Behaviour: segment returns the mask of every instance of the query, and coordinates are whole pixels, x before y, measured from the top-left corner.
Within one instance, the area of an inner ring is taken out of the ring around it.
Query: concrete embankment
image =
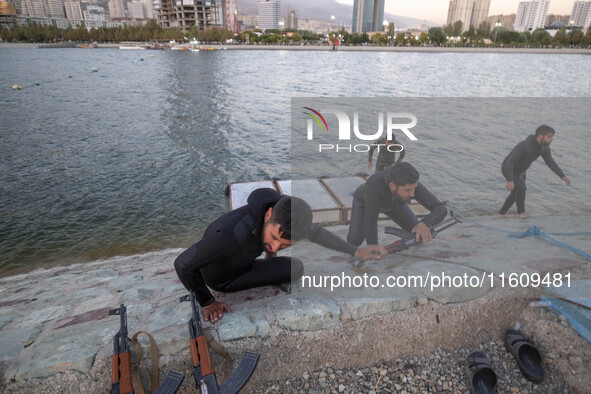
[[[512,238],[492,227],[514,232],[526,231],[533,223],[544,232],[571,232],[588,230],[589,216],[535,217],[525,222],[517,219],[477,218],[486,228],[471,222],[456,225],[442,233],[428,245],[380,260],[352,266],[346,256],[307,242],[297,243],[289,252],[304,261],[309,282],[295,281],[289,293],[272,286],[230,294],[216,294],[217,299],[230,305],[232,311],[215,324],[204,324],[237,363],[243,350],[261,353],[260,362],[247,390],[259,390],[266,381],[298,376],[328,363],[337,368],[357,366],[445,349],[476,347],[499,338],[504,329],[520,321],[549,357],[552,372],[574,388],[591,383],[591,378],[572,364],[579,360],[585,365],[591,364],[591,346],[556,318],[560,331],[547,329],[543,335],[529,304],[541,296],[540,288],[514,289],[508,292],[508,275],[559,274],[564,281],[582,281],[591,277],[591,262],[573,251],[532,237]],[[185,292],[173,269],[173,261],[182,250],[176,249],[36,271],[0,279],[0,372],[7,392],[40,392],[49,387],[58,392],[77,386],[86,392],[99,392],[108,389],[112,338],[119,328],[119,317],[108,315],[108,310],[124,303],[128,308],[129,334],[141,330],[152,333],[159,347],[163,371],[173,368],[190,373],[187,322],[190,316],[190,305],[177,301]],[[437,276],[455,278],[485,278],[477,285],[452,282],[448,286],[418,285],[392,286],[387,279]],[[559,238],[582,251],[589,246],[589,235],[581,234]],[[380,223],[380,244],[388,244],[396,239],[383,233],[384,223]],[[353,285],[365,277],[378,282],[346,286],[345,278],[350,278]],[[329,228],[343,238],[348,230],[344,225]],[[192,392],[192,376],[187,376],[182,392]],[[214,364],[221,367],[223,358],[213,355]],[[220,367],[220,381],[228,376]],[[150,351],[147,342],[142,342],[146,354]],[[329,281],[318,287],[320,279]]]

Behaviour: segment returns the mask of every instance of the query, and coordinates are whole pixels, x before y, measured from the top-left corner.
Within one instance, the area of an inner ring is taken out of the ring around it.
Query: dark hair
[[[277,202],[273,208],[272,215],[269,222],[280,225],[280,232],[282,238],[295,242],[306,237],[312,223],[312,211],[309,205],[303,200],[296,197],[284,196]]]
[[[394,166],[389,169],[389,173],[387,175],[388,182],[392,182],[396,185],[404,185],[413,184],[417,182],[419,178],[419,173],[410,163],[406,162],[400,162]]]
[[[551,127],[546,125],[542,125],[537,128],[535,133],[536,137],[540,135],[545,136],[549,134],[555,135],[555,130]]]

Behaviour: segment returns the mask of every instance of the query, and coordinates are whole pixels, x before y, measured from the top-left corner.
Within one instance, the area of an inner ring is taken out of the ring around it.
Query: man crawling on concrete
[[[196,298],[202,308],[205,320],[214,323],[230,310],[227,304],[216,301],[208,288],[222,292],[233,292],[268,285],[277,285],[296,280],[303,275],[303,263],[295,258],[283,256],[278,257],[277,252],[290,246],[304,238],[325,247],[365,259],[378,259],[387,254],[386,250],[378,245],[357,248],[317,224],[312,224],[312,214],[310,206],[304,201],[298,198],[281,195],[273,189],[266,188],[253,191],[247,199],[247,205],[228,212],[210,224],[204,234],[203,238],[178,256],[174,263],[176,271],[182,283],[187,289],[195,292]],[[265,258],[258,257],[265,251]]]
[[[378,245],[377,221],[380,213],[384,213],[404,230],[415,234],[416,240],[425,243],[432,240],[430,227],[440,222],[447,215],[447,210],[441,201],[419,182],[419,173],[409,162],[402,162],[373,175],[363,184],[356,189],[353,200],[351,217],[347,241],[354,245],[361,245],[365,239],[368,245]],[[407,204],[414,198],[431,212],[419,222]]]

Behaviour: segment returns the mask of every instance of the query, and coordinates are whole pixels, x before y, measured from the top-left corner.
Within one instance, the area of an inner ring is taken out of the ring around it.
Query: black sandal
[[[489,394],[496,393],[497,377],[491,365],[490,360],[483,352],[475,351],[468,356],[465,371],[471,393],[476,394]]]
[[[545,375],[543,366],[542,357],[536,346],[526,337],[519,331],[512,329],[508,329],[505,333],[504,340],[507,350],[512,354],[524,376],[528,379],[537,382],[543,381]]]

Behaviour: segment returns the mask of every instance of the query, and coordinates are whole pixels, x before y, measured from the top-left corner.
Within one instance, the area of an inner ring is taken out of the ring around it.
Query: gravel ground
[[[461,304],[447,305],[432,303],[401,312],[367,318],[360,321],[344,322],[330,329],[306,333],[287,332],[277,329],[266,341],[254,338],[222,344],[236,362],[245,349],[262,354],[257,368],[242,392],[262,394],[271,393],[469,393],[464,372],[467,355],[477,349],[487,354],[498,376],[498,393],[591,393],[591,375],[587,372],[591,361],[591,345],[572,330],[564,318],[545,308],[532,306],[525,301],[481,299]],[[0,393],[108,393],[110,388],[111,359],[99,358],[88,374],[71,371],[46,378],[21,381],[0,382]],[[506,350],[502,341],[502,331],[519,321],[522,330],[539,348],[544,358],[546,377],[542,383],[530,382],[522,376],[515,360]],[[191,372],[189,348],[177,354],[160,357],[160,380],[170,369],[185,373],[185,380],[177,394],[197,393]],[[212,359],[220,383],[228,378],[228,369],[224,368],[223,359],[213,352]],[[143,385],[149,390],[149,359],[145,358],[141,365]],[[366,340],[358,341],[361,332]]]
[[[391,362],[381,362],[369,367],[362,368],[336,369],[328,365],[322,369],[304,373],[302,377],[281,381],[267,382],[266,387],[258,392],[269,393],[429,393],[442,392],[465,393],[469,392],[465,375],[465,361],[469,353],[475,350],[480,350],[488,355],[498,378],[498,393],[569,393],[573,390],[550,370],[546,379],[540,383],[531,382],[523,377],[515,361],[505,348],[503,342],[491,341],[476,349],[459,349],[452,352],[441,349],[427,356],[411,356]]]

